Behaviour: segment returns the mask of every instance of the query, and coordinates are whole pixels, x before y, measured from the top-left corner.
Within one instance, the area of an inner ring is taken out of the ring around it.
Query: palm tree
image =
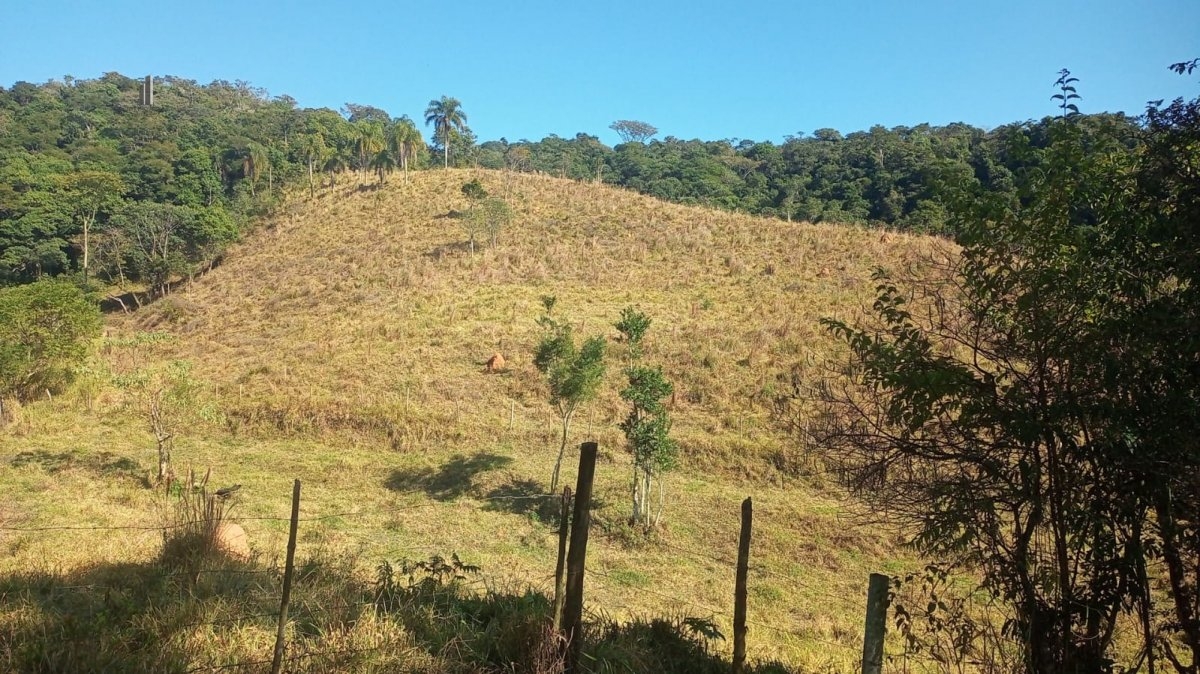
[[[381,186],[385,183],[387,174],[394,170],[396,163],[392,155],[385,149],[378,152],[371,161],[371,168],[376,172]]]
[[[363,120],[355,124],[355,144],[359,159],[358,167],[361,171],[369,168],[369,163],[384,147],[384,136],[382,127],[378,124],[367,120]]]
[[[330,187],[336,187],[337,175],[346,170],[349,165],[346,152],[340,148],[335,148],[328,158],[324,165],[323,170],[330,175]]]
[[[250,181],[252,196],[255,196],[255,190],[257,182],[261,177],[263,169],[269,167],[269,156],[266,148],[259,144],[252,142],[248,144],[246,154],[243,160],[243,170],[244,174]]]
[[[455,130],[462,132],[465,128],[468,116],[461,110],[461,104],[457,99],[443,95],[440,100],[431,100],[425,112],[425,122],[427,126],[433,123],[435,131],[435,136],[440,139],[444,150],[444,165],[448,169],[448,154],[451,131]]]
[[[313,174],[317,165],[326,155],[328,150],[323,137],[318,131],[299,137],[299,151],[307,166],[310,189],[310,198],[315,198],[315,188]]]
[[[422,137],[412,120],[405,116],[397,121],[391,130],[390,139],[391,148],[395,153],[404,172],[406,184],[408,181],[409,160],[425,145]]]

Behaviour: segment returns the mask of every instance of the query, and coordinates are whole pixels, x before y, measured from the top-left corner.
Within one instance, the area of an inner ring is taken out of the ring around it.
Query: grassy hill
[[[208,274],[134,314],[111,316],[102,354],[77,394],[25,407],[0,435],[0,527],[155,526],[170,507],[145,484],[154,462],[154,444],[131,391],[107,382],[146,367],[182,359],[219,418],[195,422],[175,439],[175,468],[211,469],[215,483],[242,485],[233,508],[262,564],[281,557],[287,523],[272,518],[286,516],[293,477],[304,483],[300,556],[341,562],[365,579],[380,560],[457,553],[499,587],[551,588],[557,526],[532,497],[546,490],[557,447],[558,424],[532,360],[543,296],[556,296],[555,315],[572,323],[579,334],[610,338],[609,374],[600,399],[580,409],[571,441],[599,441],[597,530],[589,551],[588,608],[614,620],[681,613],[709,617],[729,636],[739,502],[753,495],[756,513],[750,592],[750,657],[778,659],[801,671],[852,670],[860,651],[867,573],[902,570],[912,562],[883,535],[857,524],[850,507],[772,422],[771,405],[783,377],[813,378],[838,348],[817,324],[820,316],[852,317],[872,298],[871,269],[912,264],[932,248],[929,239],[840,226],[790,223],[669,204],[625,191],[534,175],[454,170],[418,172],[380,187],[344,183],[310,201],[296,198]],[[653,317],[645,358],[662,365],[678,391],[670,404],[684,465],[667,479],[663,528],[649,539],[628,528],[630,466],[619,429],[622,349],[613,326],[622,307],[633,305]],[[127,582],[160,553],[160,531],[0,531],[0,590],[12,597],[101,577],[107,586]],[[472,177],[513,206],[514,217],[494,245],[469,253],[457,213],[469,206],[459,188]],[[218,658],[266,652],[275,632],[272,620],[225,623],[202,649]],[[34,601],[0,613],[0,625],[17,625],[51,609]],[[495,351],[504,355],[508,368],[489,375],[482,364]],[[187,629],[171,633],[185,644],[204,639]],[[574,481],[573,456],[564,479]]]

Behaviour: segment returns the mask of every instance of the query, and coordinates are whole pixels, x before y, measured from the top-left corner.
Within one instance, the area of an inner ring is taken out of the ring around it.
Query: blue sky
[[[216,79],[245,80],[276,95],[289,94],[305,107],[341,107],[345,102],[366,103],[418,119],[429,100],[445,94],[459,98],[479,139],[539,139],[551,133],[569,137],[580,131],[617,141],[607,125],[618,119],[644,120],[660,128],[660,137],[775,140],[827,126],[847,132],[882,125],[964,122],[986,127],[1053,114],[1052,83],[1064,66],[1080,78],[1081,110],[1141,112],[1147,100],[1200,95],[1200,72],[1186,78],[1167,71],[1170,63],[1200,57],[1200,0],[1007,1],[743,2],[576,1],[417,3],[392,1],[316,2],[0,0],[4,29],[0,45],[0,86],[72,77],[91,78],[112,70],[134,77],[171,74],[205,83]]]

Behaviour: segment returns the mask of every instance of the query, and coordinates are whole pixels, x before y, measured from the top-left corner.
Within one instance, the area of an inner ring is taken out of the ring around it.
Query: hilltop
[[[287,527],[267,518],[286,513],[293,476],[304,482],[303,512],[323,519],[302,529],[302,554],[353,555],[358,573],[367,573],[379,560],[456,553],[502,585],[547,587],[555,556],[554,524],[514,499],[545,491],[557,446],[557,423],[532,360],[544,295],[558,298],[554,314],[585,335],[605,335],[613,348],[601,399],[582,408],[571,439],[600,442],[595,542],[589,552],[589,608],[617,618],[681,613],[710,616],[727,636],[730,602],[740,500],[750,494],[757,504],[750,620],[777,630],[755,629],[750,654],[807,669],[852,667],[861,645],[861,615],[868,572],[901,570],[912,561],[885,536],[855,523],[848,504],[774,422],[770,408],[784,381],[812,378],[838,347],[817,323],[822,316],[853,318],[872,297],[871,269],[914,265],[937,246],[931,238],[828,224],[792,223],[663,202],[615,188],[535,175],[485,170],[440,170],[393,176],[382,188],[364,178],[320,192],[314,200],[295,195],[210,271],[142,310],[110,316],[101,368],[119,375],[181,359],[222,417],[176,437],[175,466],[212,469],[216,481],[241,484],[234,519],[243,518],[253,549],[267,560],[279,556]],[[108,387],[28,406],[0,444],[0,456],[13,467],[0,496],[0,516],[39,525],[152,525],[162,510],[142,480],[154,462],[154,442],[124,389]],[[678,390],[671,407],[684,465],[668,478],[663,528],[649,540],[627,529],[629,464],[617,424],[624,414],[614,321],[631,304],[653,317],[646,358],[662,365]],[[156,532],[114,537],[105,532],[51,531],[4,536],[0,573],[37,570],[52,576],[79,568],[150,561],[159,552]],[[514,216],[494,244],[469,253],[457,214],[468,207],[460,187],[473,177],[512,205]],[[244,624],[231,643],[257,643],[274,627]],[[506,357],[505,372],[485,374],[484,361],[495,351]]]

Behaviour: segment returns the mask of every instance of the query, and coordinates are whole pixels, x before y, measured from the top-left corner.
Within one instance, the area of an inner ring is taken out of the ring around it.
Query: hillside
[[[662,362],[679,388],[673,411],[689,457],[736,460],[743,452],[780,449],[766,419],[776,375],[824,360],[831,345],[817,319],[856,312],[872,290],[869,274],[875,265],[892,266],[912,261],[929,239],[829,225],[801,225],[672,205],[619,190],[536,176],[486,171],[416,172],[407,186],[396,176],[383,190],[342,188],[313,202],[299,201],[268,223],[253,245],[238,247],[203,281],[114,326],[118,331],[159,330],[177,336],[160,355],[194,361],[199,377],[219,387],[234,425],[287,431],[380,431],[390,436],[395,449],[427,448],[485,435],[506,421],[514,401],[517,420],[539,427],[549,410],[531,361],[543,295],[557,297],[556,315],[574,322],[581,334],[617,335],[612,327],[622,307],[635,305],[653,316],[649,357]],[[469,207],[459,188],[473,176],[515,205],[515,217],[494,246],[469,255],[461,226],[450,214]],[[614,385],[582,415],[607,446],[616,445],[615,423],[624,413]],[[497,350],[509,363],[507,376],[482,377],[482,363]]]
[[[558,423],[532,361],[543,295],[557,297],[555,315],[611,342],[609,373],[601,397],[580,410],[571,439],[599,441],[597,533],[589,554],[589,608],[617,618],[683,613],[710,616],[727,636],[731,603],[739,501],[755,497],[756,525],[750,619],[773,628],[752,630],[750,657],[779,659],[801,670],[849,669],[861,652],[861,623],[867,573],[903,569],[907,558],[883,536],[857,524],[839,495],[772,423],[770,408],[782,375],[812,379],[836,347],[818,325],[820,316],[853,317],[872,296],[871,269],[913,264],[934,246],[928,238],[839,226],[792,223],[669,204],[621,190],[528,174],[453,170],[414,172],[409,185],[397,174],[382,188],[345,183],[309,201],[298,195],[210,272],[140,312],[111,316],[102,366],[118,375],[158,363],[185,359],[224,420],[195,426],[175,439],[175,466],[209,468],[221,484],[241,483],[234,519],[243,518],[253,549],[268,561],[279,557],[287,527],[265,518],[287,513],[292,477],[304,481],[303,513],[324,519],[302,529],[301,554],[352,554],[362,574],[381,560],[455,552],[499,583],[548,589],[553,570],[556,526],[520,499],[545,491],[557,446]],[[0,439],[0,458],[12,468],[0,484],[0,518],[36,526],[153,524],[162,511],[142,480],[154,463],[154,443],[123,389],[107,387],[30,406]],[[678,385],[672,411],[684,465],[667,479],[663,530],[647,541],[623,525],[629,509],[629,465],[617,424],[626,411],[619,397],[621,348],[613,326],[621,308],[632,304],[653,317],[646,354]],[[123,536],[75,530],[3,534],[0,573],[69,574],[80,568],[150,560],[160,545],[155,531]],[[456,212],[468,207],[460,187],[473,177],[514,206],[514,217],[496,242],[470,254]],[[485,374],[483,363],[494,351],[505,355],[507,369]],[[273,632],[273,626],[247,625],[243,646]],[[130,348],[133,336],[146,331],[163,335]]]

